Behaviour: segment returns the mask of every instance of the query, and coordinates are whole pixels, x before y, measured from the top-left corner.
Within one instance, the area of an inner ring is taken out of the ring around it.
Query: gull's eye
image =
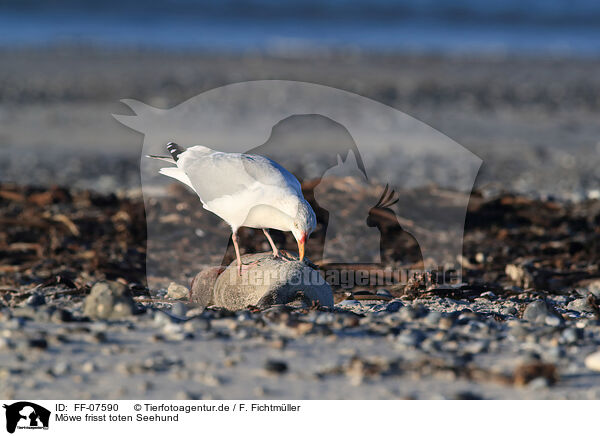
[[[294,222],[294,226],[297,230],[299,227],[297,222]]]

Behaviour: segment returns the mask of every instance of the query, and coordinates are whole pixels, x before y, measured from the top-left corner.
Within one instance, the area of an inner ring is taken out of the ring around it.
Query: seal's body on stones
[[[216,279],[213,286],[207,285],[206,280],[195,279],[192,287],[191,296],[192,300],[205,302],[231,310],[239,310],[251,305],[263,308],[276,304],[284,304],[300,299],[307,305],[319,305],[325,307],[333,307],[333,294],[330,286],[316,269],[308,263],[283,255],[275,259],[270,252],[242,255],[242,262],[250,267],[243,276],[238,275],[236,261],[232,262]],[[206,275],[202,272],[196,276],[201,278]]]

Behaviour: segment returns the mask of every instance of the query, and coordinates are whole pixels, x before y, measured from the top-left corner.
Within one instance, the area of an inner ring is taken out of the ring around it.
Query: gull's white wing
[[[188,186],[192,189],[195,190],[190,180],[183,170],[177,167],[168,167],[164,168],[161,168],[159,171],[160,174],[173,178],[183,183]]]
[[[302,195],[299,182],[292,174],[276,162],[262,156],[236,153],[226,153],[215,151],[203,146],[195,146],[188,149],[180,155],[176,165],[186,173],[193,188],[198,194],[203,204],[207,205],[217,199],[236,196],[244,191],[263,187],[277,187],[283,190],[292,190],[298,195]]]

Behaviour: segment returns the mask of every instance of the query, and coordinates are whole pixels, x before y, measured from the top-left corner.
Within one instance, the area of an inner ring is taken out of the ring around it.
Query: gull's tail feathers
[[[159,171],[160,174],[173,178],[188,186],[196,192],[189,178],[181,168],[175,167],[169,167],[165,168],[161,168]]]
[[[175,163],[172,157],[170,156],[149,155],[148,155],[145,156],[148,158],[155,159],[165,161],[171,163]]]
[[[186,151],[184,148],[173,142],[169,142],[166,147],[169,152],[174,160],[175,161],[177,162],[179,158],[179,155]]]

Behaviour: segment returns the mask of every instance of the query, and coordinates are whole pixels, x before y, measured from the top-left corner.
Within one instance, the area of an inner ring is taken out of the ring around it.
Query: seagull
[[[304,198],[299,181],[287,170],[276,162],[263,156],[240,153],[230,153],[217,151],[201,145],[192,146],[186,149],[173,142],[169,142],[166,147],[171,157],[151,155],[146,157],[174,163],[175,167],[160,168],[159,173],[177,180],[193,189],[199,197],[204,209],[214,213],[229,224],[232,230],[232,238],[237,258],[238,274],[242,275],[242,264],[239,247],[238,228],[243,227],[262,229],[272,249],[274,258],[279,257],[279,252],[267,229],[274,229],[291,232],[297,241],[300,261],[304,258],[305,244],[316,225],[316,216],[310,205]]]

